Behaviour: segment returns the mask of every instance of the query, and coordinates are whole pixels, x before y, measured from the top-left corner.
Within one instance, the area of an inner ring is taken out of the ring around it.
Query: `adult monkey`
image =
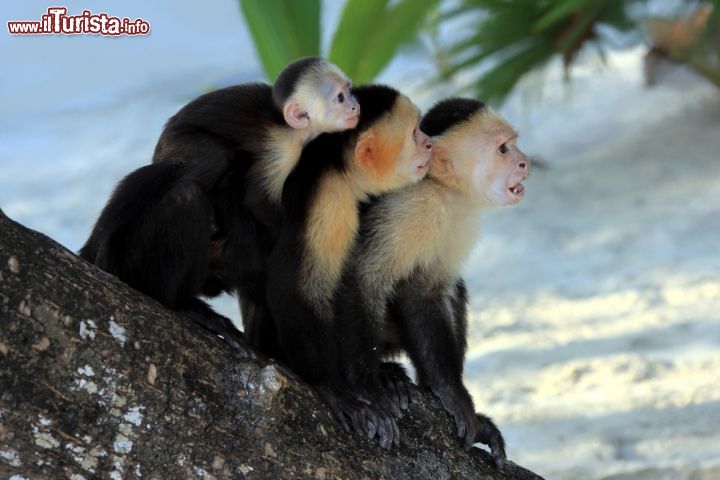
[[[379,367],[384,356],[401,351],[407,352],[417,371],[419,384],[431,390],[455,420],[458,432],[467,447],[479,441],[489,445],[499,466],[505,459],[504,443],[501,433],[489,418],[475,412],[472,400],[462,381],[463,366],[466,348],[467,292],[458,272],[478,237],[480,214],[484,208],[517,203],[524,195],[523,180],[528,176],[530,163],[516,145],[517,132],[500,117],[482,103],[471,99],[448,99],[437,104],[423,117],[421,128],[432,137],[434,145],[429,174],[422,182],[384,196],[372,203],[363,216],[360,238],[352,255],[353,261],[345,273],[336,311],[338,349],[343,358],[342,369],[352,388],[359,385],[371,390],[384,388]]]
[[[373,85],[352,89],[362,108],[361,120],[355,130],[322,135],[307,145],[297,166],[287,178],[282,195],[283,217],[277,241],[268,260],[267,297],[276,329],[276,341],[284,359],[300,376],[317,388],[347,429],[350,425],[373,438],[377,433],[384,448],[399,442],[399,432],[395,421],[369,393],[351,389],[342,377],[335,340],[333,301],[343,268],[356,238],[359,225],[359,204],[369,197],[419,181],[426,174],[432,146],[427,136],[418,128],[419,112],[409,99],[390,87]]]
[[[81,256],[169,307],[182,312],[212,332],[222,336],[235,348],[251,356],[243,336],[227,318],[216,313],[198,295],[214,296],[223,291],[234,291],[240,284],[249,285],[248,278],[263,277],[266,240],[273,235],[267,228],[275,221],[273,203],[277,203],[283,182],[298,160],[302,147],[319,134],[355,128],[359,117],[359,106],[349,90],[349,80],[336,66],[323,59],[313,57],[299,60],[285,68],[273,87],[261,83],[237,85],[206,94],[189,103],[168,121],[155,150],[152,164],[136,170],[121,181],[100,215],[87,242],[80,251]],[[245,205],[259,204],[252,209],[263,214],[266,224],[259,223]]]

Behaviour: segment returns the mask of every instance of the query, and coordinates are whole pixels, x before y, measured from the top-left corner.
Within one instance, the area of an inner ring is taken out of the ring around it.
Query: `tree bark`
[[[261,479],[307,478],[324,479],[540,479],[537,475],[511,463],[501,472],[493,468],[490,456],[480,448],[464,451],[453,430],[453,422],[434,398],[424,395],[400,422],[404,443],[388,452],[360,435],[346,433],[312,389],[284,367],[274,362],[240,359],[216,337],[201,331],[189,321],[89,264],[50,239],[9,220],[0,209],[0,478],[87,480],[91,478],[198,479],[244,478]]]

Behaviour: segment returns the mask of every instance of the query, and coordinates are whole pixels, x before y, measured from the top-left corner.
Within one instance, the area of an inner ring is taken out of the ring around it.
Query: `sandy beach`
[[[678,71],[656,90],[643,89],[641,79],[626,87],[624,102],[593,104],[609,113],[586,126],[593,142],[582,144],[579,138],[563,138],[560,130],[545,133],[558,139],[547,157],[536,131],[525,149],[543,159],[548,168],[535,168],[527,184],[527,197],[518,207],[489,213],[481,241],[466,272],[472,294],[472,317],[466,378],[479,409],[493,415],[506,432],[511,458],[553,479],[720,479],[720,226],[720,94],[688,72]],[[619,61],[640,68],[640,53],[630,53]],[[643,124],[633,126],[634,110],[642,110]],[[602,74],[611,85],[620,73],[610,71]],[[581,77],[577,83],[603,81]],[[567,124],[576,136],[584,133]]]

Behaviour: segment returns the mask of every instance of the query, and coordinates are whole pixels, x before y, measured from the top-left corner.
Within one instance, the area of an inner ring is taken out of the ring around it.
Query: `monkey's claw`
[[[364,434],[370,439],[377,437],[382,448],[389,449],[393,444],[400,445],[400,433],[395,419],[383,410],[368,404],[367,400],[361,401],[357,398],[364,399],[364,396],[343,394],[330,387],[325,386],[316,388],[348,433],[353,430]]]

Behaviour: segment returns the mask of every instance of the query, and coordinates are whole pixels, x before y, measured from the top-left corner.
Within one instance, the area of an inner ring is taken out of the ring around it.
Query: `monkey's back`
[[[203,154],[199,149],[187,148],[198,141],[212,142],[229,151],[236,152],[246,151],[257,152],[263,149],[271,129],[285,125],[284,119],[273,103],[271,86],[263,83],[247,83],[223,88],[200,96],[187,104],[168,120],[156,146],[153,158],[153,163],[169,160],[180,161],[196,159]]]

